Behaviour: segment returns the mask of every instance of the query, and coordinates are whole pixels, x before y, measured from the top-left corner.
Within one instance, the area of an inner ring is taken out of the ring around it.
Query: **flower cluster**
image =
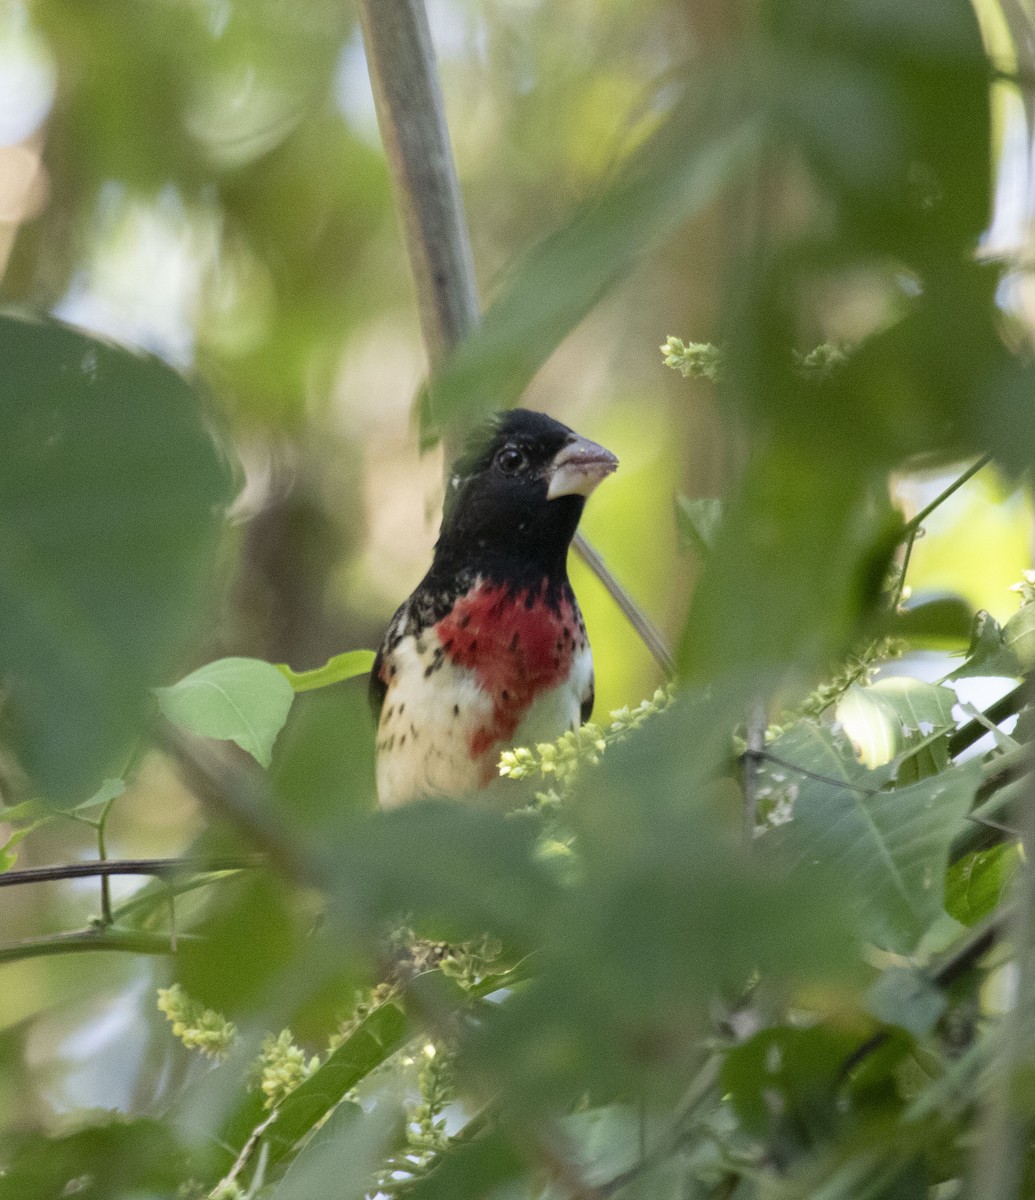
[[[221,1015],[189,997],[178,983],[168,988],[158,990],[157,1006],[172,1024],[172,1032],[188,1048],[197,1050],[207,1057],[218,1060],[225,1058],[232,1046],[237,1034],[236,1026]]]
[[[681,339],[670,335],[660,348],[666,365],[678,371],[686,378],[705,378],[714,383],[720,379],[722,367],[722,353],[720,348],[710,343],[683,343]]]
[[[497,767],[501,776],[517,780],[542,776],[563,787],[570,783],[582,763],[596,764],[609,744],[622,739],[650,717],[670,707],[674,699],[674,690],[670,686],[657,689],[652,697],[643,701],[633,709],[626,706],[610,714],[610,723],[606,728],[594,723],[587,723],[575,731],[568,731],[554,742],[537,744],[534,748],[522,747],[503,752]],[[560,799],[552,789],[543,798],[555,801]]]
[[[259,1076],[259,1087],[265,1096],[265,1107],[271,1109],[281,1102],[285,1097],[315,1072],[321,1063],[318,1055],[307,1060],[304,1051],[294,1042],[290,1029],[283,1029],[279,1035],[267,1035],[263,1042],[260,1055],[255,1065]]]

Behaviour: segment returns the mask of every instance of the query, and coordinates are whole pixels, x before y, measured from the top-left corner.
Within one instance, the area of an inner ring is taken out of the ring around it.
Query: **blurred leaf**
[[[844,655],[881,601],[882,584],[900,536],[901,520],[874,491],[865,468],[847,457],[833,465],[805,440],[779,438],[759,448],[745,468],[738,492],[725,503],[722,536],[715,544],[696,589],[678,649],[679,667],[697,681],[737,674],[744,680],[744,706],[765,685],[758,676],[774,682],[792,662],[801,670],[819,670]],[[799,391],[811,385],[797,381],[790,385]]]
[[[370,708],[365,688],[359,682],[342,687],[315,691],[297,699],[277,744],[272,774],[273,793],[284,814],[295,828],[311,830],[318,839],[350,837],[349,829],[342,828],[361,814],[377,809],[374,763],[374,740]]]
[[[227,880],[209,900],[215,909],[192,931],[205,935],[203,939],[182,943],[177,954],[177,978],[191,998],[231,1018],[255,1009],[264,998],[268,987],[302,945],[302,928],[291,906],[291,895],[281,882],[258,872]]]
[[[160,706],[167,719],[195,733],[212,738],[232,740],[265,767],[270,765],[274,743],[287,718],[294,696],[292,686],[278,667],[257,659],[233,657],[218,660],[201,667],[170,687],[154,689]]]
[[[353,1102],[339,1104],[291,1163],[280,1182],[269,1192],[270,1200],[311,1200],[315,1197],[333,1196],[335,1200],[361,1200],[372,1193],[372,1182],[383,1162],[393,1140],[398,1140],[405,1118],[401,1109],[382,1099],[369,1111]],[[280,1124],[279,1118],[269,1133],[275,1138]]]
[[[376,656],[374,651],[366,650],[358,650],[341,653],[332,657],[322,667],[297,673],[285,664],[277,664],[277,668],[289,682],[296,693],[325,687],[369,672]]]
[[[974,614],[969,604],[959,596],[929,596],[917,595],[888,619],[888,635],[904,638],[914,645],[930,645],[937,648],[956,647],[960,642],[969,639],[973,626]]]
[[[989,915],[998,904],[1005,888],[1013,876],[1022,860],[1019,842],[1009,842],[996,845],[988,849],[972,852],[950,866],[947,877],[945,906],[948,913],[964,925],[974,925]]]
[[[477,331],[460,344],[431,383],[431,408],[440,433],[446,427],[467,428],[493,409],[512,406],[547,357],[602,296],[631,270],[642,253],[655,247],[691,215],[703,208],[744,168],[757,147],[757,128],[736,112],[736,89],[726,93],[734,102],[712,113],[707,89],[701,87],[699,96],[679,102],[613,183],[584,204],[569,223],[531,250],[514,270]]]
[[[964,663],[947,677],[954,680],[975,677],[997,677],[1021,678],[1023,671],[1014,651],[1006,646],[1000,626],[989,613],[982,611],[975,616],[970,645]]]
[[[630,1106],[612,1105],[563,1117],[558,1123],[558,1131],[565,1146],[565,1157],[587,1189],[604,1186],[636,1165],[642,1155],[643,1115]]]
[[[919,970],[893,967],[884,971],[868,992],[866,1002],[869,1012],[883,1023],[901,1027],[920,1039],[929,1034],[947,1007],[946,997]]]
[[[557,887],[554,877],[536,854],[534,828],[472,804],[428,800],[396,810],[380,813],[355,821],[344,844],[334,850],[342,919],[363,932],[383,929],[384,923],[412,913],[410,921],[421,935],[457,943],[492,932],[521,952],[537,944]]]
[[[849,1031],[838,1031],[820,1026],[806,1030],[782,1026],[761,1031],[727,1053],[720,1080],[748,1134],[764,1139],[782,1161],[829,1131],[843,1109],[837,1102],[844,1064],[858,1045],[858,1038]]]
[[[692,499],[679,494],[676,498],[677,527],[683,547],[693,548],[703,559],[710,551],[716,530],[722,517],[722,501],[715,498],[696,498]]]
[[[504,1131],[497,1127],[477,1137],[457,1142],[450,1146],[430,1172],[405,1190],[408,1200],[475,1200],[501,1192],[506,1195],[505,1185],[525,1171],[527,1164],[517,1153]]]
[[[973,763],[957,765],[953,770],[897,790],[881,791],[890,767],[868,772],[835,741],[831,732],[809,721],[800,721],[771,745],[771,752],[824,778],[811,778],[768,763],[764,773],[779,789],[788,789],[793,797],[793,819],[766,834],[773,852],[786,856],[790,866],[806,876],[820,865],[840,876],[845,892],[858,911],[865,933],[878,945],[899,953],[910,953],[931,920],[941,911],[949,848],[981,782],[980,766]]]
[[[185,1157],[164,1122],[144,1119],[122,1119],[112,1116],[109,1123],[89,1126],[67,1136],[50,1138],[39,1135],[14,1136],[0,1155],[0,1199],[5,1200],[52,1200],[73,1195],[84,1200],[128,1200],[132,1196],[174,1193],[184,1177]]]
[[[4,548],[0,570],[0,674],[6,678],[8,712],[25,766],[47,798],[64,800],[92,789],[140,728],[147,688],[168,672],[201,618],[202,572],[209,567],[222,504],[228,497],[228,475],[208,432],[204,407],[185,382],[159,361],[102,343],[50,321],[26,321],[0,317],[0,339],[7,383],[0,399],[0,440],[5,448],[0,494]]]

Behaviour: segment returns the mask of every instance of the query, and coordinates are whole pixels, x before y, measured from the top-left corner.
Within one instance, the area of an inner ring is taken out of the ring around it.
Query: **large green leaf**
[[[266,768],[270,765],[274,743],[287,718],[295,693],[293,686],[278,667],[258,659],[231,657],[206,664],[170,687],[155,689],[159,704],[166,717],[187,729],[207,737],[234,741]]]
[[[42,792],[61,801],[93,790],[139,726],[146,689],[168,673],[203,614],[201,584],[219,526],[220,506],[229,496],[229,475],[210,436],[203,404],[183,379],[159,361],[103,343],[50,321],[31,321],[0,316],[0,343],[5,383],[0,395],[0,440],[5,452],[0,478],[0,674],[17,751]]]
[[[796,870],[806,875],[820,866],[835,871],[843,883],[844,893],[857,909],[864,931],[877,945],[903,954],[913,950],[927,926],[942,909],[949,848],[982,780],[978,764],[962,765],[907,787],[881,792],[890,768],[867,772],[829,730],[809,721],[800,721],[772,744],[772,752],[810,775],[769,763],[765,773],[775,788],[790,798],[793,819],[773,830],[766,839],[773,853],[786,856]]]

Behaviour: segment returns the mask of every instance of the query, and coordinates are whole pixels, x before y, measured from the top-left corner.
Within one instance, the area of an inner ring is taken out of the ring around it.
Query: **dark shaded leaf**
[[[219,505],[229,497],[229,477],[209,434],[203,405],[183,379],[158,360],[117,348],[51,322],[20,320],[0,317],[0,339],[6,382],[0,402],[0,442],[4,447],[4,470],[0,474],[0,541],[0,668],[8,693],[7,708],[25,766],[48,798],[64,801],[93,789],[140,728],[147,688],[168,673],[201,617],[202,573],[209,565],[219,522]]]

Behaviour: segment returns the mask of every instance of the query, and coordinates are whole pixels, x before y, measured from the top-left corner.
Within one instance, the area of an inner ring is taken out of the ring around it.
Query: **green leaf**
[[[767,778],[792,796],[793,819],[768,833],[774,852],[785,855],[793,868],[807,875],[821,865],[842,878],[845,894],[856,907],[866,935],[883,948],[909,954],[928,925],[942,910],[945,874],[950,847],[981,783],[980,765],[970,762],[912,785],[887,792],[878,790],[886,783],[890,767],[867,772],[846,749],[836,744],[833,733],[809,721],[799,722],[774,742],[770,749],[781,758],[825,777],[822,781],[770,764],[764,769]]]
[[[946,997],[917,969],[892,967],[885,971],[868,991],[865,1005],[870,1013],[885,1024],[896,1025],[921,1038],[929,1034],[947,1006]]]
[[[40,826],[46,823],[52,817],[46,816],[12,832],[4,844],[0,848],[0,872],[9,870],[17,863],[16,849],[22,840]]]
[[[1023,607],[1007,622],[1002,631],[1003,645],[1007,652],[1013,654],[1019,663],[1022,671],[1030,670],[1035,664],[1035,604],[1028,604]]]
[[[929,596],[918,595],[911,598],[907,604],[890,616],[887,625],[887,635],[907,639],[912,645],[943,649],[957,649],[960,643],[968,639],[973,627],[974,613],[971,607],[963,598],[956,596]]]
[[[74,806],[72,810],[77,812],[108,803],[124,794],[126,789],[125,781],[120,778],[110,778],[104,780],[98,790],[86,800]]]
[[[676,499],[676,510],[677,528],[683,548],[693,548],[702,558],[710,552],[716,531],[722,517],[722,501],[716,498],[689,498],[679,494]]]
[[[28,321],[0,315],[0,355],[4,364],[4,386],[0,395],[0,441],[5,451],[0,479],[0,671],[14,747],[42,795],[55,802],[89,793],[142,727],[147,689],[173,669],[194,629],[204,621],[203,584],[220,524],[220,507],[229,497],[229,475],[209,433],[207,410],[185,381],[157,359],[123,350],[50,321]]]
[[[954,680],[973,677],[1000,677],[1021,678],[1023,670],[1016,654],[1004,642],[1003,631],[993,617],[985,611],[980,611],[975,617],[970,646],[963,664],[947,677]]]
[[[294,696],[292,686],[276,666],[257,659],[233,657],[215,661],[196,670],[171,687],[154,689],[161,709],[169,720],[203,736],[234,741],[266,768],[270,765],[274,743],[287,718]]]
[[[315,1072],[284,1099],[275,1125],[271,1128],[269,1139],[271,1160],[276,1163],[287,1154],[296,1142],[313,1128],[355,1086],[402,1048],[411,1031],[405,1015],[398,1005],[388,1001],[368,1014]]]
[[[989,915],[999,902],[1004,889],[1013,876],[1022,860],[1019,842],[1009,842],[968,854],[950,867],[947,875],[945,906],[949,914],[964,925],[974,925]]]
[[[4,1168],[0,1175],[0,1200],[42,1200],[73,1195],[84,1200],[110,1200],[114,1197],[173,1194],[185,1175],[186,1159],[167,1126],[154,1119],[125,1120],[111,1117],[106,1124],[93,1124],[66,1136],[47,1138],[38,1134],[10,1137],[4,1148]]]
[[[287,664],[276,664],[277,668],[289,682],[296,693],[325,687],[368,673],[372,667],[376,656],[374,651],[366,650],[355,650],[346,652],[333,656],[321,667],[301,672],[294,671]]]

